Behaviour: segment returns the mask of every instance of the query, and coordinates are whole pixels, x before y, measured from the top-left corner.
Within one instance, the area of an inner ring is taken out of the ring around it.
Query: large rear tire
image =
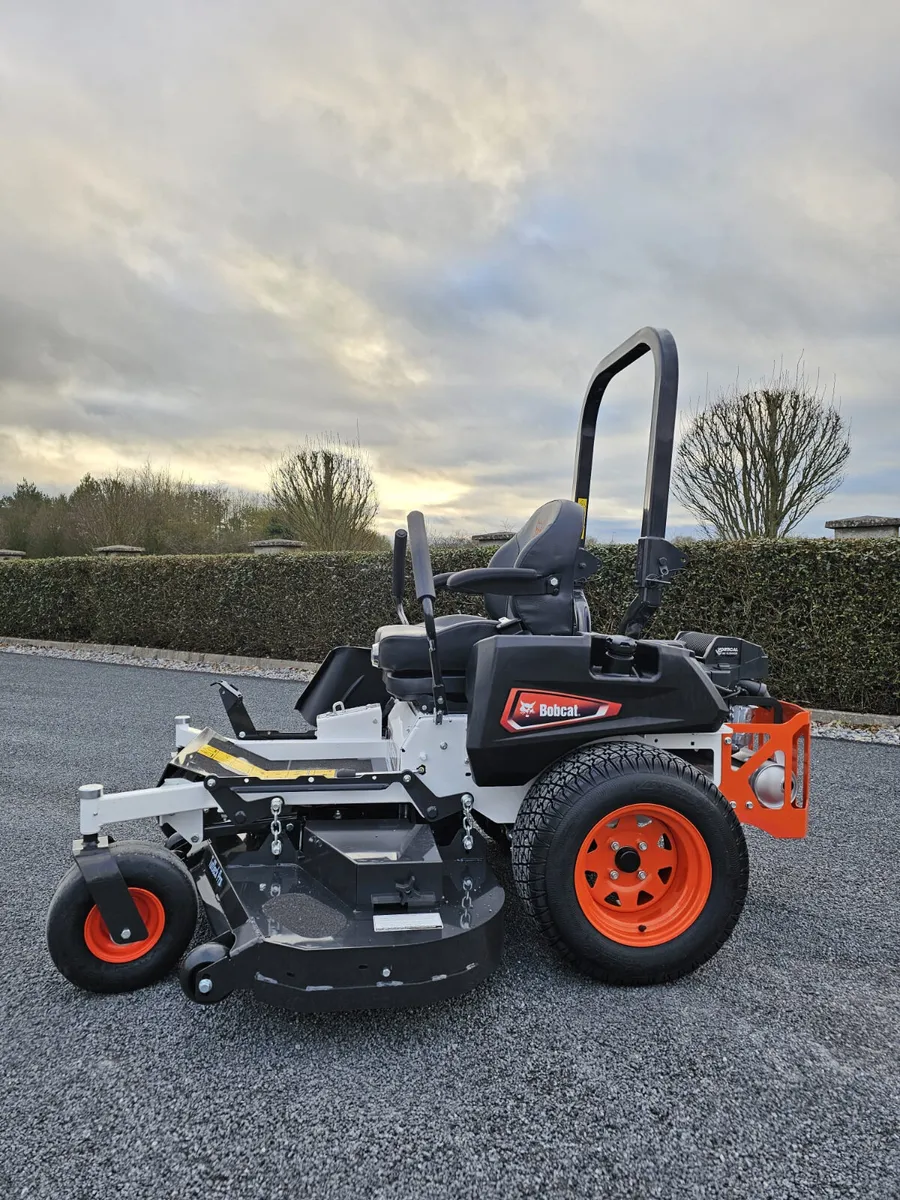
[[[749,874],[748,857],[741,826],[726,800],[707,776],[673,754],[635,743],[609,743],[582,748],[550,767],[534,784],[522,804],[512,835],[512,865],[517,891],[545,936],[562,957],[593,977],[613,984],[640,985],[668,982],[694,971],[719,950],[733,931],[745,901]]]
[[[48,911],[46,930],[48,947],[53,963],[66,978],[85,990],[104,993],[128,992],[153,984],[168,974],[182,957],[194,934],[198,916],[198,898],[194,882],[186,867],[173,853],[148,843],[127,840],[109,847],[148,931],[147,939],[126,946],[113,942],[79,869],[75,864],[57,886]]]

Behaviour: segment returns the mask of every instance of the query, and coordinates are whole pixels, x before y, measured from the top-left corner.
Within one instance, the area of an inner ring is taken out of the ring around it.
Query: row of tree
[[[19,483],[12,494],[0,498],[0,546],[38,557],[86,554],[103,545],[142,546],[149,554],[246,552],[249,542],[270,538],[293,538],[314,550],[368,550],[387,547],[387,540],[373,529],[378,510],[376,490],[366,457],[357,444],[345,445],[327,435],[286,453],[270,472],[270,493],[256,495],[219,486],[200,485],[145,464],[144,468],[98,477],[87,474],[71,493],[52,496],[26,480]]]
[[[70,494],[51,496],[24,480],[11,495],[0,498],[0,545],[36,557],[87,553],[104,544],[140,545],[151,553],[220,553],[246,550],[249,541],[275,537],[293,538],[318,551],[386,549],[388,540],[374,530],[378,500],[370,466],[358,442],[346,445],[328,434],[284,455],[271,471],[269,494],[255,496],[219,486],[202,486],[150,467],[97,478],[87,474]],[[683,433],[674,473],[675,494],[710,535],[731,539],[786,536],[841,482],[850,451],[849,434],[838,408],[798,369],[792,379],[781,370],[757,387],[720,393],[711,404],[691,415]]]

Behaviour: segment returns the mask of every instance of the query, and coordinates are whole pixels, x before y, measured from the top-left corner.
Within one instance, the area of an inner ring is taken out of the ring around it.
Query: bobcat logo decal
[[[621,704],[599,698],[530,689],[515,688],[510,690],[500,723],[507,732],[514,733],[534,731],[586,722],[592,722],[616,716],[621,711]]]

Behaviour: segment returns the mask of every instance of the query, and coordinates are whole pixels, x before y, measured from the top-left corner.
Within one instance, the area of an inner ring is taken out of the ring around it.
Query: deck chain
[[[473,824],[472,814],[473,806],[473,796],[467,793],[462,795],[463,821],[463,837],[462,842],[466,853],[471,852],[474,847]]]
[[[271,820],[270,828],[272,839],[271,853],[276,857],[280,856],[282,849],[281,835],[282,831],[282,824],[279,818],[283,807],[283,801],[281,797],[274,797],[271,802],[272,822]]]

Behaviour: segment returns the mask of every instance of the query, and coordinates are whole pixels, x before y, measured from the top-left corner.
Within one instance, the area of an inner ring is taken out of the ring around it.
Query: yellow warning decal
[[[295,779],[302,776],[313,777],[335,778],[337,772],[333,769],[307,768],[300,764],[292,769],[267,769],[256,766],[247,760],[217,748],[208,744],[197,749],[194,753],[220,763],[236,773],[255,778],[268,779]]]
[[[582,531],[582,538],[584,538],[586,531],[586,525],[588,501],[586,497],[584,498],[577,498],[576,503],[583,507],[584,513]]]

